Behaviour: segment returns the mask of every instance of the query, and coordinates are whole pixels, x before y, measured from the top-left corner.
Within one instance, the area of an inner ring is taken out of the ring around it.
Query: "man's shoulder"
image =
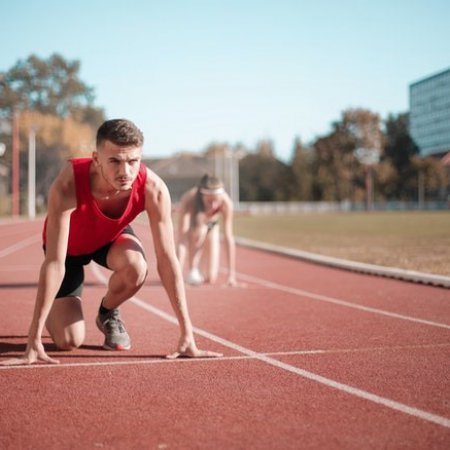
[[[163,179],[160,177],[153,171],[147,167],[146,168],[147,175],[146,177],[145,190],[147,195],[149,194],[153,196],[156,195],[169,195],[169,191],[167,186]]]
[[[165,183],[159,175],[158,175],[152,170],[146,166],[145,165],[146,173],[146,182],[147,186],[156,188],[160,186],[165,186]]]
[[[55,179],[52,184],[51,189],[54,193],[58,193],[64,196],[70,196],[75,193],[75,181],[74,177],[73,168],[71,161],[67,161]]]

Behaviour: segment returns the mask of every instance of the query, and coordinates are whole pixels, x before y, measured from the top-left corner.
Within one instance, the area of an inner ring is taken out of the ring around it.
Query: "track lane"
[[[108,446],[115,442],[117,449],[144,442],[150,446],[168,445],[177,448],[222,448],[265,448],[271,444],[295,449],[300,439],[305,448],[338,448],[388,448],[394,442],[403,442],[404,446],[444,448],[449,436],[443,427],[382,406],[371,407],[366,400],[333,390],[314,381],[301,379],[298,375],[269,366],[260,358],[198,361],[170,365],[161,359],[168,350],[168,342],[176,343],[177,328],[132,304],[123,305],[127,326],[133,328],[133,354],[106,355],[99,348],[100,336],[93,323],[99,299],[103,289],[94,278],[89,278],[91,284],[86,288],[85,313],[88,323],[87,346],[75,352],[54,352],[68,363],[96,361],[127,363],[126,367],[110,366],[60,367],[50,371],[51,375],[25,375],[33,371],[14,371],[18,380],[17,388],[23,388],[32,379],[42,384],[42,392],[33,392],[28,409],[39,411],[42,401],[41,395],[47,395],[55,402],[66,400],[75,410],[70,418],[83,432],[75,431],[71,442],[83,442],[87,445]],[[336,305],[322,304],[288,293],[281,293],[252,282],[247,289],[220,289],[188,288],[190,308],[194,323],[200,328],[225,336],[240,345],[250,343],[260,350],[272,345],[274,350],[303,352],[303,355],[262,355],[295,368],[310,369],[314,373],[344,383],[352,381],[362,388],[373,387],[395,399],[401,390],[413,392],[415,387],[396,384],[389,392],[380,380],[373,386],[363,384],[365,371],[374,372],[373,356],[379,357],[394,347],[391,338],[396,338],[402,354],[408,351],[406,347],[433,348],[433,342],[445,349],[445,340],[438,342],[442,331],[422,324],[393,325],[383,340],[382,330],[368,343],[386,345],[382,353],[375,344],[365,349],[364,326],[374,321],[380,326],[388,319],[360,311],[354,316],[354,312]],[[95,442],[90,425],[83,424],[87,417],[97,417],[93,408],[107,407],[101,396],[115,394],[116,401],[123,404],[123,414],[127,416],[126,431],[113,428],[113,417],[104,417],[105,431]],[[170,306],[153,273],[140,294],[146,302],[171,314]],[[37,436],[33,428],[41,422],[39,418],[21,428],[45,443],[55,443],[71,434],[72,426],[62,435],[55,429],[52,437]],[[215,432],[203,431],[183,416],[183,411],[192,410],[194,404],[197,420]],[[16,419],[17,429],[24,400],[15,402],[8,395],[7,403]],[[82,407],[87,390],[95,386],[98,394],[86,414]],[[27,306],[32,300],[33,286],[14,290]],[[72,387],[79,385],[77,402],[70,397],[63,380],[73,380]],[[276,277],[275,266],[282,271],[281,278],[287,273],[278,261],[271,263],[270,277]],[[127,379],[127,386],[137,386],[135,392],[111,385]],[[199,346],[211,348],[211,338],[199,336]],[[177,423],[167,423],[161,413],[177,417]],[[260,263],[262,256],[257,254],[256,262],[247,264],[250,271]],[[241,352],[225,348],[230,358],[237,358]],[[13,371],[0,371],[1,380],[8,380]],[[309,335],[311,339],[298,349],[293,346]],[[344,334],[357,336],[341,342],[342,346],[336,345]],[[415,298],[414,312],[421,311],[420,298]],[[323,356],[334,356],[341,364],[333,364]],[[139,387],[144,385],[152,392],[149,398]],[[405,359],[406,368],[413,371],[414,363]],[[190,388],[200,394],[196,397],[185,391]],[[240,252],[239,265],[248,263]],[[439,302],[445,303],[445,297],[433,301],[442,309]],[[139,362],[162,361],[157,364],[139,364]],[[155,436],[146,432],[149,428],[157,431]],[[155,402],[161,396],[171,401]],[[297,325],[294,320],[302,314],[303,318]],[[314,320],[321,323],[318,331],[314,326]],[[387,369],[395,366],[395,356]],[[432,402],[428,404],[432,412],[436,405]],[[256,419],[248,411],[258,411]],[[25,282],[28,275],[22,273],[21,280]],[[360,320],[364,314],[369,315],[365,322]],[[217,351],[223,351],[223,347],[217,343]],[[422,392],[424,397],[430,397],[430,392]],[[254,320],[257,315],[266,321]],[[422,361],[428,361],[424,352]],[[440,360],[429,361],[436,365]],[[267,416],[271,421],[267,428]],[[314,345],[324,343],[322,348]]]

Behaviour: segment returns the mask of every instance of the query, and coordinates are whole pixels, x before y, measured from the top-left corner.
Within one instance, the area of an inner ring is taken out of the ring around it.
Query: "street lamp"
[[[33,124],[29,131],[29,142],[28,165],[28,215],[30,219],[34,219],[36,214],[36,133],[37,129]]]

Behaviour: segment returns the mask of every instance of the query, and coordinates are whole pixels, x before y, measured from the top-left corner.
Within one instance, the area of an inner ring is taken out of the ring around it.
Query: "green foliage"
[[[417,197],[417,185],[418,171],[413,161],[413,157],[418,153],[418,149],[409,134],[408,127],[408,114],[400,114],[396,117],[390,114],[386,120],[385,127],[386,143],[382,157],[381,165],[378,169],[379,172],[384,171],[380,174],[378,187],[382,196],[388,199],[409,199]],[[387,175],[388,167],[392,168]]]
[[[25,60],[19,60],[12,68],[2,75],[3,81],[0,86],[0,111],[5,115],[10,115],[13,109],[21,111],[35,111],[60,117],[65,117],[74,114],[80,122],[87,122],[96,128],[103,117],[103,111],[93,107],[94,93],[93,88],[88,86],[79,79],[80,61],[68,61],[58,54],[53,54],[47,59],[42,59],[33,54]]]
[[[80,61],[68,61],[58,54],[54,54],[44,60],[33,54],[24,60],[20,60],[9,70],[0,74],[0,119],[4,125],[12,122],[13,113],[18,118],[19,136],[19,148],[22,153],[27,151],[29,134],[32,129],[36,130],[36,165],[37,169],[36,188],[37,196],[45,201],[50,183],[64,162],[69,157],[90,149],[98,126],[105,120],[103,110],[94,106],[94,90],[83,82],[79,77]],[[3,158],[7,166],[11,164],[12,135],[8,126],[3,126],[0,132],[0,141],[6,144],[7,150]],[[20,157],[20,176],[21,192],[25,189],[28,169],[26,157]]]
[[[287,166],[276,159],[272,144],[268,141],[264,141],[240,163],[240,197],[242,201],[339,201],[364,202],[366,198],[367,175],[368,169],[373,174],[375,201],[392,200],[418,201],[419,180],[422,180],[425,199],[441,200],[446,198],[449,180],[448,169],[442,165],[436,157],[419,158],[417,147],[409,135],[407,114],[391,115],[387,118],[383,130],[380,117],[371,111],[363,109],[350,109],[343,112],[340,120],[335,122],[330,133],[317,139],[308,146],[304,146],[298,138],[294,143],[293,154],[290,162]]]
[[[290,195],[289,193],[292,185],[293,179],[292,173],[289,167],[275,158],[273,150],[273,144],[269,141],[261,141],[258,145],[256,153],[249,154],[241,160],[239,169],[240,177],[240,199],[243,201],[284,201],[289,200]]]
[[[311,148],[305,148],[297,137],[294,144],[294,152],[291,164],[293,183],[293,191],[290,200],[304,201],[308,201],[312,199],[313,183],[312,165],[313,163],[313,153]]]

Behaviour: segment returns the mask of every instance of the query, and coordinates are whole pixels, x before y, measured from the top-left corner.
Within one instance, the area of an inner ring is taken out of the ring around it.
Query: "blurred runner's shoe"
[[[204,283],[204,279],[200,272],[198,268],[193,268],[189,273],[186,282],[191,285],[199,285],[203,283]]]

